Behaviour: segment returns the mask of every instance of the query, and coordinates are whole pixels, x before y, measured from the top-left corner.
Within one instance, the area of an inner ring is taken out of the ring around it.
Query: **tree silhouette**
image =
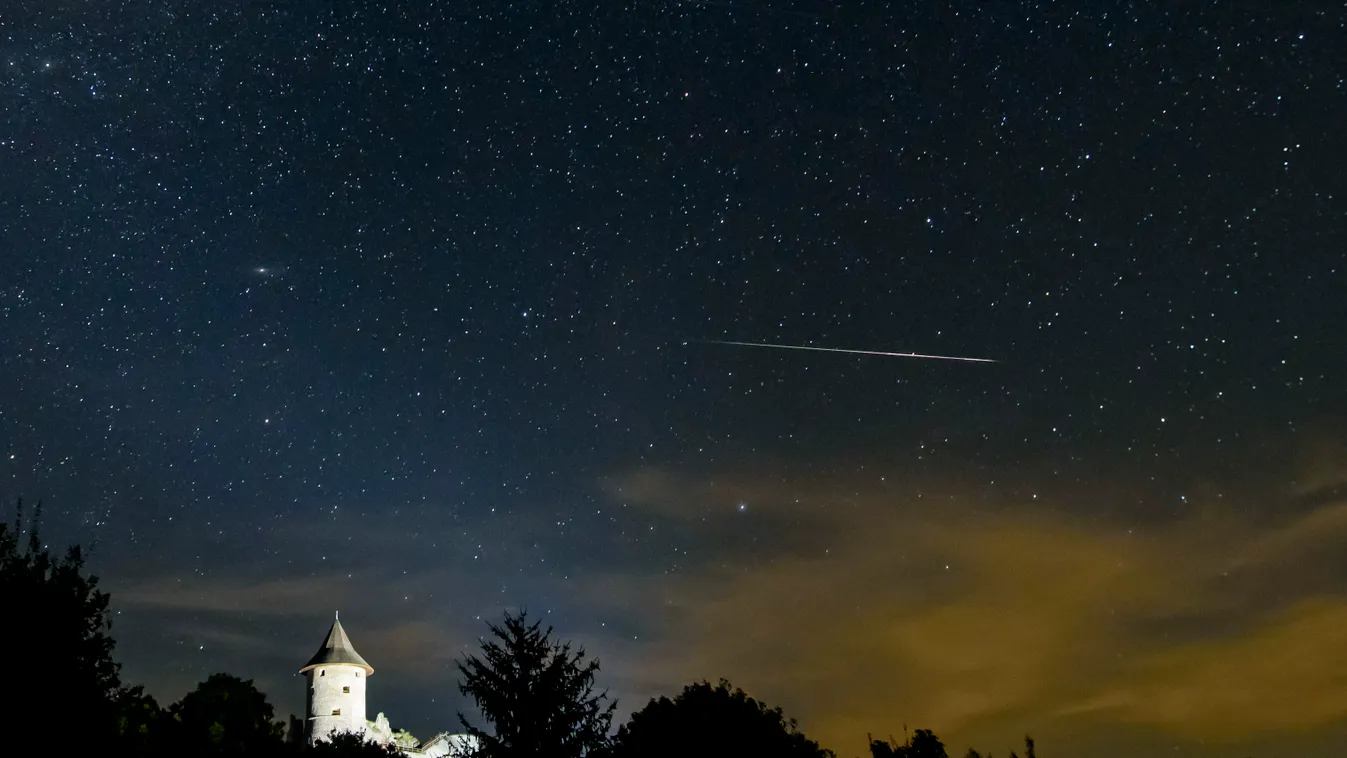
[[[886,742],[872,739],[870,745],[872,758],[948,758],[945,746],[931,730],[918,729],[904,743],[899,744],[895,741]]]
[[[540,622],[528,623],[525,611],[515,615],[507,613],[501,626],[488,624],[493,639],[483,641],[481,658],[470,655],[456,664],[462,676],[460,691],[474,701],[483,718],[491,725],[491,733],[474,726],[460,713],[459,718],[467,732],[477,740],[469,755],[482,758],[504,758],[546,756],[553,758],[580,758],[598,754],[608,747],[611,721],[616,702],[594,691],[594,679],[600,663],[596,660],[585,661],[584,649],[572,650],[571,644],[551,641],[552,628],[540,629]]]
[[[41,504],[25,526],[22,501],[17,501],[13,526],[0,523],[0,601],[8,611],[0,625],[0,650],[4,650],[9,677],[23,689],[8,701],[7,718],[38,740],[51,740],[68,730],[70,714],[78,714],[81,736],[92,743],[118,737],[117,701],[120,694],[119,667],[110,657],[114,644],[107,615],[109,596],[97,590],[98,578],[85,575],[83,556],[79,547],[70,547],[63,557],[54,557],[39,535]]]
[[[279,754],[285,747],[282,737],[284,725],[273,721],[274,711],[264,695],[251,682],[223,673],[218,673],[211,676],[169,708],[173,723],[169,733],[175,754],[208,758],[235,756],[263,756]]]
[[[394,745],[383,745],[367,740],[362,735],[344,732],[333,734],[330,738],[317,741],[313,746],[302,754],[308,758],[402,758],[404,754]]]
[[[143,689],[138,686],[122,692],[116,703],[118,739],[120,743],[118,752],[122,755],[151,756],[167,755],[171,750],[169,731],[170,717],[157,703],[154,698],[143,693]]]
[[[767,758],[830,758],[833,754],[799,732],[796,720],[784,718],[781,708],[770,708],[722,680],[714,687],[704,681],[688,685],[673,700],[663,697],[651,700],[646,707],[632,715],[628,723],[620,727],[614,748],[615,758],[668,758],[694,756],[710,758],[751,755]]]

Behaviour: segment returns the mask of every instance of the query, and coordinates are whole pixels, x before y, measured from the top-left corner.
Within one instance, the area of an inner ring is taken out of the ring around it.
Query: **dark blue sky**
[[[921,721],[958,744],[1013,744],[1027,727],[1077,750],[1123,749],[1229,741],[1239,751],[1294,730],[1311,756],[1347,723],[1347,705],[1284,716],[1257,695],[1181,718],[1155,705],[1225,688],[1171,660],[1248,660],[1254,639],[1287,650],[1336,627],[1347,566],[1266,559],[1334,521],[1347,475],[1347,354],[1344,18],[1331,4],[1153,6],[1133,3],[646,3],[182,4],[16,2],[0,17],[0,495],[45,501],[49,536],[95,544],[92,564],[112,593],[123,673],[168,702],[215,669],[255,678],[284,712],[303,707],[297,670],[339,606],[355,644],[377,669],[370,705],[421,734],[452,726],[459,702],[449,664],[502,609],[527,605],[599,654],[626,708],[699,677],[725,676],[801,717],[831,748],[856,753],[862,736]],[[1072,561],[1141,534],[1155,572],[1126,578],[1126,588],[1184,587],[1177,605],[1147,593],[1113,625],[1089,623],[1118,588],[1105,582],[1062,609],[1062,640],[942,646],[941,609],[964,608],[990,630],[1024,598],[1074,597],[1052,578],[1095,575]],[[1044,547],[1021,553],[1024,596],[972,568],[962,583],[940,584],[951,554],[975,563],[1030,531]],[[995,358],[985,365],[763,350],[701,343],[706,338]],[[785,651],[757,665],[723,637],[749,627],[733,611],[773,597],[753,618]],[[852,620],[827,632],[791,621],[807,608]],[[1209,583],[1235,569],[1255,572],[1232,599]],[[846,589],[798,582],[834,572]],[[1041,679],[1028,693],[1002,683]]]

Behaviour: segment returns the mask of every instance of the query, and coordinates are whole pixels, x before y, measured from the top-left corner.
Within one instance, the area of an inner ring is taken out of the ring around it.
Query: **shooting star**
[[[755,347],[854,354],[890,357],[896,357],[986,363],[997,363],[992,359],[924,354],[833,348],[779,344],[713,340],[697,340],[705,343],[732,346]]]

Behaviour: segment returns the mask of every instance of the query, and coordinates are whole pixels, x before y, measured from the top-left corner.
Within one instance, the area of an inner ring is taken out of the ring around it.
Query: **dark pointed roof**
[[[323,644],[315,654],[298,673],[302,673],[321,665],[329,665],[344,664],[362,666],[368,675],[373,674],[373,669],[355,650],[349,638],[338,620],[335,620]]]

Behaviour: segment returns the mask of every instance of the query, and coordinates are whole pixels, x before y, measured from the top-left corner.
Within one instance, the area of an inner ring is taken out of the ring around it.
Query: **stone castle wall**
[[[334,664],[315,667],[305,673],[308,680],[307,704],[308,722],[306,726],[308,741],[311,745],[316,739],[324,738],[334,731],[364,734],[366,729],[366,687],[367,675],[362,667],[351,665]]]

